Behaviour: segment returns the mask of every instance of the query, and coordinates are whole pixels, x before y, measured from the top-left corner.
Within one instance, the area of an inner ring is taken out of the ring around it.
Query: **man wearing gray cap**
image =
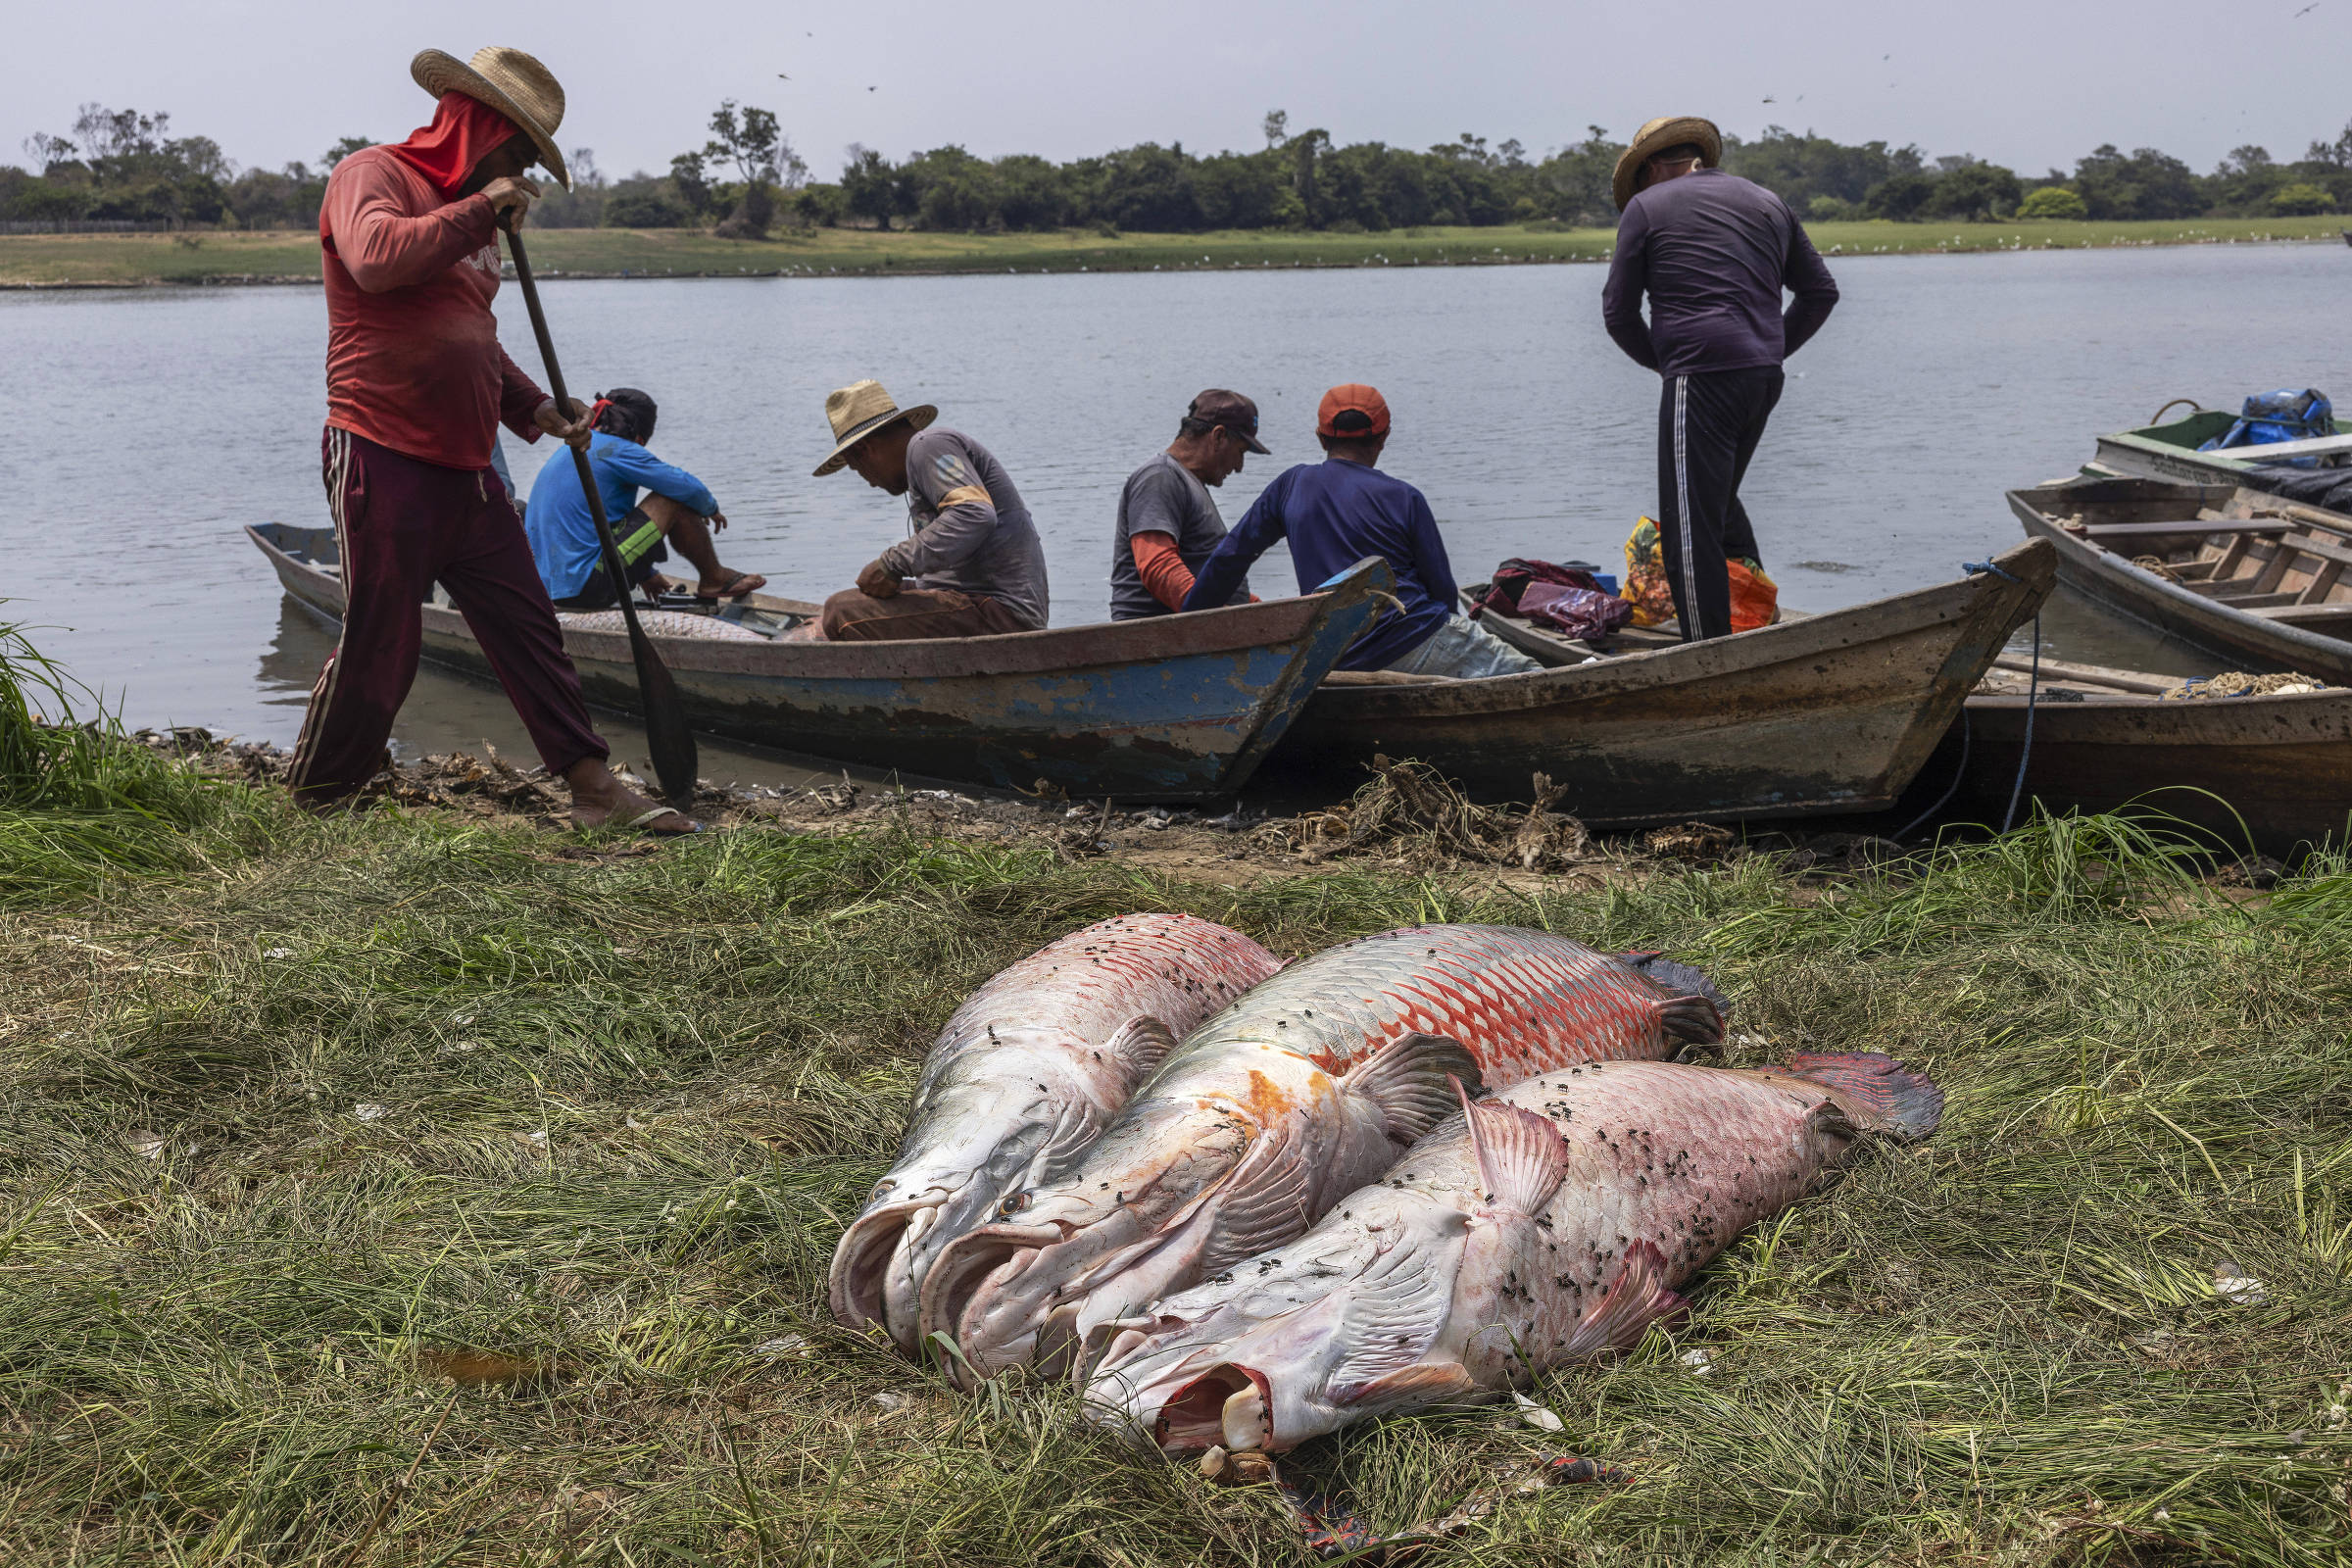
[[[1258,416],[1253,401],[1230,390],[1209,389],[1196,397],[1183,416],[1175,442],[1129,475],[1118,503],[1111,569],[1111,618],[1118,621],[1179,612],[1199,570],[1227,532],[1210,491],[1244,468],[1247,455],[1269,453],[1257,437]],[[1250,596],[1245,579],[1225,603],[1246,603]]]

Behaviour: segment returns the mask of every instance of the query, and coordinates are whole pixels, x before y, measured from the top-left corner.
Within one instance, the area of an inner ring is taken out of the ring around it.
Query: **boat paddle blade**
[[[695,795],[699,770],[697,742],[686,720],[674,678],[640,626],[632,610],[628,616],[632,653],[641,693],[651,764],[665,799],[680,809],[689,808]]]

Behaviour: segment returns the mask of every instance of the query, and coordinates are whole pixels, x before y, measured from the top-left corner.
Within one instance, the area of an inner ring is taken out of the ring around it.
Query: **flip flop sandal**
[[[748,595],[766,585],[766,579],[761,574],[738,571],[726,586],[714,594],[704,594],[697,588],[695,597],[702,602],[714,604]],[[756,576],[760,578],[759,582],[746,586],[741,586],[748,579]]]
[[[703,831],[703,826],[673,808],[664,806],[652,808],[625,822],[615,824],[609,822],[605,826],[615,827],[620,831],[632,831],[667,815],[677,815],[690,822],[689,832],[672,836],[684,837]]]

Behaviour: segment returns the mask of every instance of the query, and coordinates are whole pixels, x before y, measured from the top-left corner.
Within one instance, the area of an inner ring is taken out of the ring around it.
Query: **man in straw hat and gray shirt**
[[[497,225],[520,222],[539,187],[522,175],[536,162],[569,184],[554,136],[565,108],[563,89],[535,58],[493,46],[465,64],[436,50],[416,56],[411,74],[438,103],[433,121],[401,143],[359,150],[336,165],[319,215],[329,332],[323,474],[337,533],[345,607],[341,636],[314,690],[289,778],[298,803],[318,808],[355,795],[386,762],[385,743],[414,679],[422,644],[419,606],[439,580],[466,618],[549,770],[570,783],[574,822],[687,833],[697,824],[623,786],[610,769],[518,515],[493,462],[500,422],[528,442],[546,433],[584,446],[591,433],[584,407],[562,412],[500,347],[491,303],[502,279]]]
[[[873,487],[906,499],[910,533],[860,570],[856,587],[830,596],[819,620],[828,641],[893,641],[985,635],[1042,629],[1049,618],[1048,578],[1042,548],[1031,516],[1003,466],[986,448],[962,433],[933,425],[938,410],[928,403],[901,410],[877,380],[863,380],[828,394],[826,409],[835,448],[813,471],[819,478],[849,466]]]
[[[1819,330],[1838,299],[1837,285],[1793,216],[1778,195],[1720,170],[1721,134],[1708,120],[1686,117],[1654,120],[1643,126],[1616,165],[1613,195],[1623,215],[1602,304],[1606,328],[1628,356],[1663,376],[1659,421],[1660,535],[1666,570],[1686,641],[1727,635],[1732,630],[1728,557],[1762,559],[1738,490],[1784,385],[1783,361]],[[1783,315],[1784,288],[1795,297]]]

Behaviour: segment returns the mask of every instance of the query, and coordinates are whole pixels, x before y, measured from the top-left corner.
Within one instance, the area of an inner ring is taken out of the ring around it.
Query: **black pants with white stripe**
[[[1662,383],[1659,446],[1660,528],[1663,562],[1686,641],[1728,635],[1732,631],[1727,559],[1735,556],[1761,561],[1752,526],[1737,493],[1783,389],[1785,372],[1778,366],[1669,376]]]

